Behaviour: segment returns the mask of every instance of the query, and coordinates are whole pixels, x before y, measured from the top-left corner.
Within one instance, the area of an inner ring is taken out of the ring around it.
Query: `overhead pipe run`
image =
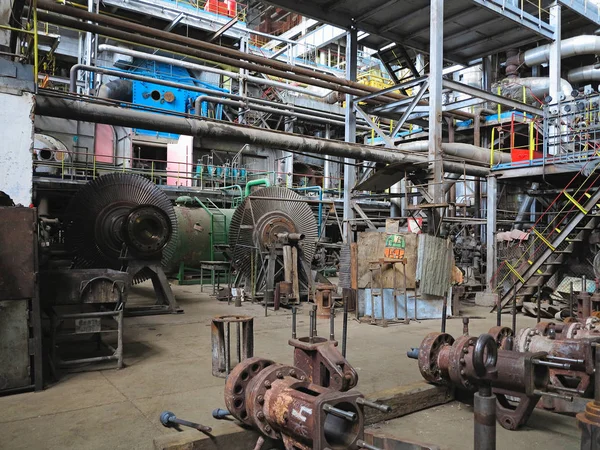
[[[591,55],[600,54],[600,36],[588,35],[582,35],[571,38],[562,40],[560,46],[561,56],[563,59],[579,55]],[[526,51],[520,57],[520,62],[530,67],[549,62],[550,54],[550,44],[546,44]]]
[[[79,71],[87,71],[125,78],[155,84],[207,94],[232,97],[243,99],[242,97],[201,87],[195,85],[191,85],[165,80],[158,79],[134,73],[80,64],[75,64],[70,71],[70,92],[76,93],[77,79]],[[296,108],[285,105],[272,103],[286,109],[281,109],[274,107],[268,108],[247,103],[238,102],[215,97],[218,102],[224,104],[228,104],[233,106],[254,109],[281,115],[289,116],[293,115],[313,122],[324,123],[339,126],[344,126],[344,121],[332,119],[317,111],[310,111],[310,114],[298,113],[290,113],[290,109]],[[131,81],[128,85],[126,80],[114,80],[100,87],[98,97],[103,98],[110,98],[125,101],[131,101]],[[129,98],[123,97],[129,85]],[[361,126],[361,129],[370,129],[365,126]],[[258,99],[257,102],[267,102]],[[112,95],[120,95],[116,98]],[[117,87],[120,91],[116,92]],[[207,96],[206,98],[214,99]]]
[[[102,35],[158,49],[162,49],[249,70],[328,89],[356,96],[363,96],[369,93],[379,92],[378,88],[336,77],[252,54],[164,31],[105,15],[97,14],[48,0],[38,0],[38,19],[53,24]],[[377,98],[382,102],[390,102],[407,98],[400,94],[389,93]]]
[[[330,90],[322,95],[307,89],[268,79],[244,75],[237,72],[228,71],[203,65],[180,60],[173,58],[148,53],[106,44],[101,44],[98,48],[99,51],[105,51],[140,58],[146,60],[160,62],[167,64],[192,70],[197,70],[229,77],[240,80],[243,79],[250,82],[271,86],[319,98],[324,98],[330,96]]]
[[[426,155],[407,154],[392,150],[382,150],[369,146],[303,136],[205,119],[201,120],[167,115],[163,115],[82,101],[39,94],[36,98],[36,114],[52,117],[71,119],[135,128],[151,129],[160,132],[166,132],[210,139],[215,142],[228,142],[240,144],[248,144],[273,148],[284,148],[294,151],[324,155],[353,158],[359,160],[391,164],[403,162],[427,166],[428,162]],[[443,165],[446,172],[484,177],[490,173],[488,168],[458,162],[444,161]]]
[[[470,144],[462,143],[442,143],[442,150],[445,154],[462,158],[470,162],[475,161],[486,164],[490,164],[490,150]],[[416,141],[412,142],[402,143],[396,146],[397,149],[402,151],[419,152],[424,152],[428,151],[429,147],[428,141]],[[511,163],[511,156],[507,153],[494,153],[494,163],[496,164]]]
[[[500,88],[502,96],[529,104],[534,104],[544,102],[550,91],[550,81],[549,77],[528,77],[522,78],[510,76],[493,85],[492,92],[496,92],[497,89]],[[561,93],[564,99],[572,98],[573,91],[573,87],[567,80],[561,79],[560,83]],[[525,92],[522,90],[525,86]]]

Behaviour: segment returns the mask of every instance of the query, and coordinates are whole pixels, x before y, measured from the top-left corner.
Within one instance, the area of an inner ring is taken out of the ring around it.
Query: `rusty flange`
[[[236,366],[227,377],[225,388],[225,403],[227,408],[235,418],[248,425],[253,424],[248,414],[246,402],[246,394],[250,384],[257,375],[266,368],[275,364],[273,361],[258,357],[254,357],[243,361]]]
[[[474,390],[477,386],[469,379],[468,374],[474,373],[472,359],[472,355],[477,339],[471,336],[461,336],[456,339],[450,350],[448,371],[450,377],[455,384],[459,385],[468,390]]]
[[[427,335],[420,346],[418,360],[420,370],[423,377],[428,381],[435,383],[446,383],[447,379],[443,375],[441,367],[447,367],[447,364],[439,364],[439,358],[447,358],[450,349],[454,342],[454,338],[450,335],[446,333],[439,333],[435,332]]]

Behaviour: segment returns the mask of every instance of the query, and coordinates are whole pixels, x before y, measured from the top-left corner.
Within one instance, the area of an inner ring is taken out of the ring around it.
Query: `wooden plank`
[[[386,413],[370,408],[365,408],[365,424],[368,425],[400,417],[425,409],[449,402],[454,400],[454,391],[451,387],[428,384],[424,381],[414,383],[386,390],[377,392],[367,396],[368,400],[385,404],[391,406],[393,411]]]
[[[262,435],[254,430],[237,427],[232,431],[230,426],[227,431],[219,435],[215,431],[212,436],[203,435],[197,431],[187,431],[171,434],[154,439],[154,450],[229,450],[233,449],[240,450],[254,450],[257,439]],[[271,449],[284,450],[283,443],[274,441],[270,439],[266,439],[263,449]]]

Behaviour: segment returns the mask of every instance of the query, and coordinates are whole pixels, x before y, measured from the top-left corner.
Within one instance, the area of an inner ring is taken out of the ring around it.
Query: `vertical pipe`
[[[486,262],[486,282],[488,292],[493,292],[492,282],[496,271],[496,232],[497,186],[497,180],[495,176],[489,176],[487,179],[487,202],[486,243],[487,247]]]
[[[475,393],[474,398],[474,450],[496,450],[496,397],[491,394],[491,390],[485,393],[485,389],[481,388],[480,391]]]
[[[347,338],[348,316],[348,303],[347,299],[348,298],[344,299],[343,321],[342,340],[342,355],[345,359],[346,357],[347,343]]]
[[[462,322],[463,320],[463,336],[468,336],[469,334],[469,317],[463,317]]]
[[[312,307],[313,319],[313,328],[314,326],[313,334],[314,336],[318,336],[317,327],[317,306],[313,304]]]
[[[541,286],[538,286],[537,296],[536,303],[537,312],[536,315],[536,319],[537,323],[540,323],[541,319]],[[571,284],[571,297],[572,295],[572,282]]]
[[[240,322],[236,322],[236,333],[237,343],[236,341],[237,347],[237,361],[238,363],[242,361],[241,352],[241,326]]]
[[[315,321],[314,315],[314,311],[312,308],[310,312],[309,310],[309,343],[313,344],[314,340],[314,319]]]
[[[36,87],[38,83],[39,64],[38,66],[38,38],[39,40],[38,31],[37,8],[37,0],[33,0],[33,9],[32,13],[33,27],[34,65],[34,83]]]
[[[574,298],[573,283],[571,280],[570,285],[569,305],[569,317],[573,317],[573,310]]]
[[[407,281],[406,268],[406,264],[404,261],[402,264],[403,268],[404,288],[404,296],[405,316],[404,323],[409,324],[410,322],[408,308],[408,296]],[[416,319],[417,312],[416,314],[416,303],[415,305],[415,309],[414,314]],[[382,302],[383,300],[383,294],[382,296]]]
[[[330,311],[330,334],[329,339],[332,341],[336,340],[335,339],[335,309],[332,301]]]
[[[297,337],[297,307],[293,306],[292,309],[292,339],[296,339]]]
[[[344,158],[344,184],[343,211],[344,241],[348,243],[352,243],[351,228],[351,222],[348,221],[355,217],[351,202],[351,192],[356,182],[356,175],[354,166],[355,160],[350,158]],[[357,77],[357,28],[353,24],[347,34],[346,55],[346,79],[352,81],[356,81]],[[346,103],[345,110],[345,142],[356,143],[356,115],[353,103],[353,96],[347,94],[345,99]]]
[[[517,301],[517,296],[516,291],[515,289],[513,294],[512,309],[512,326],[513,334],[516,335],[516,327]]]
[[[441,331],[443,333],[447,332],[446,331],[447,313],[447,305],[448,301],[447,300],[447,296],[445,296],[443,300],[442,311]]]

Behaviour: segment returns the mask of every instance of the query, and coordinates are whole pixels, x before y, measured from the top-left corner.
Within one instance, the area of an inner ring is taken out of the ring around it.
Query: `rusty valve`
[[[558,395],[546,392],[549,382],[549,364],[560,363],[546,360],[546,352],[530,353],[522,353],[499,349],[494,371],[481,368],[491,367],[493,362],[490,353],[491,343],[499,337],[488,338],[487,350],[476,351],[477,338],[469,336],[461,336],[455,340],[451,335],[444,333],[430,333],[423,341],[418,351],[414,349],[408,353],[408,356],[418,360],[421,373],[424,378],[432,383],[454,385],[465,390],[474,390],[484,380],[490,381],[497,401],[497,419],[504,428],[514,430],[526,422],[542,395]],[[520,399],[518,404],[515,408],[512,398]]]

